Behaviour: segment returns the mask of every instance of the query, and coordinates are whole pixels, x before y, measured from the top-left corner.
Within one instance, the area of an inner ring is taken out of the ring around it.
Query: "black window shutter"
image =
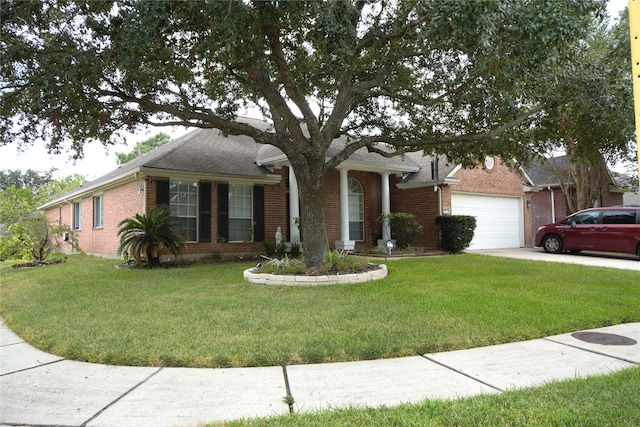
[[[228,184],[217,184],[218,192],[218,219],[217,223],[218,229],[218,236],[226,241],[230,240],[229,239],[229,210],[228,193],[229,189]]]
[[[164,205],[169,206],[170,202],[169,180],[156,180],[156,205]]]
[[[210,243],[211,241],[211,183],[199,183],[199,242],[204,243]]]
[[[260,186],[255,186],[253,189],[253,205],[254,213],[253,211],[254,223],[254,242],[263,242],[265,239],[265,221],[264,206],[265,208],[264,199],[264,187]]]

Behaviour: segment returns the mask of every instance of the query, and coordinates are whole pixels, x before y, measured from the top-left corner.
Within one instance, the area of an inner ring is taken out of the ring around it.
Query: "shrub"
[[[319,267],[319,271],[327,273],[348,272],[360,271],[366,268],[369,263],[367,259],[363,257],[350,256],[347,251],[340,251],[334,250],[325,254],[325,263]]]
[[[263,273],[278,274],[289,275],[304,274],[306,269],[305,265],[302,261],[295,259],[291,259],[286,255],[280,259],[276,258],[272,258],[267,261],[259,270]]]
[[[276,246],[274,242],[267,240],[263,241],[264,251],[267,257],[272,257],[274,254],[276,250]]]
[[[459,216],[436,216],[435,222],[439,229],[440,236],[439,243],[440,248],[450,253],[459,253],[468,248],[473,238],[476,225],[476,218],[472,216],[457,215]]]
[[[291,251],[290,249],[291,255],[292,257],[296,258],[300,256],[301,254],[301,247],[300,243],[296,242],[293,242],[291,245]]]
[[[70,230],[65,226],[51,227],[43,213],[39,212],[34,212],[7,227],[6,231],[0,240],[0,259],[17,259],[31,261],[37,264],[42,264],[50,253],[58,249],[59,245],[58,238],[65,232],[69,233]]]
[[[287,247],[286,246],[286,242],[282,241],[276,245],[275,251],[279,258],[280,257],[281,258],[285,256]]]
[[[378,222],[384,225],[385,221],[388,220],[391,228],[392,237],[396,239],[398,247],[410,246],[414,244],[416,235],[423,232],[424,228],[416,219],[415,215],[409,213],[397,212],[396,213],[382,214],[378,217]]]
[[[160,255],[162,250],[167,249],[177,257],[185,250],[185,241],[183,235],[178,230],[176,218],[171,215],[169,208],[162,204],[153,208],[145,215],[136,214],[134,218],[128,218],[120,221],[118,235],[121,241],[117,253],[122,254],[125,250],[134,258],[139,266],[156,267],[160,265]]]

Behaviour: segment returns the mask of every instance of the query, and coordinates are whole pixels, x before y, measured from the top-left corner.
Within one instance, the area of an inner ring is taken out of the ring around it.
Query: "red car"
[[[535,237],[535,246],[542,247],[545,251],[550,253],[577,252],[584,250],[635,254],[640,258],[640,207],[608,207],[604,208],[593,208],[580,211],[557,222],[541,226],[538,230]]]

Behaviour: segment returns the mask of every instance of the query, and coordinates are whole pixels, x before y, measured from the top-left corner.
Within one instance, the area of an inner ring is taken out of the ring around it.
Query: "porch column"
[[[390,173],[386,172],[381,173],[382,178],[381,182],[382,204],[382,214],[387,216],[390,212],[390,192],[389,181]],[[382,225],[382,236],[383,244],[386,244],[387,241],[391,239],[391,227],[389,222],[387,218]]]
[[[348,192],[348,169],[339,169],[340,177],[340,218],[341,240],[335,242],[336,249],[341,250],[351,250],[355,249],[355,241],[349,240],[349,215]]]
[[[290,230],[289,243],[300,243],[300,232],[295,220],[300,217],[299,208],[299,197],[297,181],[292,167],[289,166],[289,213]]]

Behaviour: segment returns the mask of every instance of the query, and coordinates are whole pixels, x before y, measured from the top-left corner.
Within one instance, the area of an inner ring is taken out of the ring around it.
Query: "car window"
[[[585,212],[579,213],[571,217],[571,223],[578,224],[598,224],[598,219],[600,212],[598,211],[589,211]]]
[[[603,224],[636,224],[636,211],[632,210],[605,210],[603,216]]]

